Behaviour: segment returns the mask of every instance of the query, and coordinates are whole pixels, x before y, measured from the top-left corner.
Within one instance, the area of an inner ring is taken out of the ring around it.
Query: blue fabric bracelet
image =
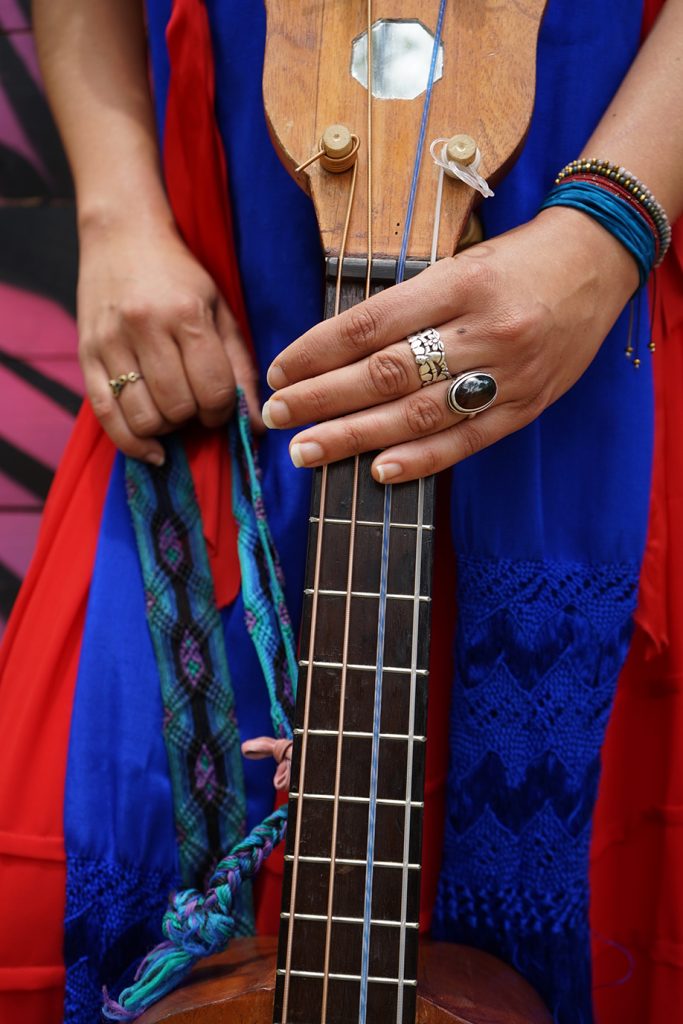
[[[557,206],[563,206],[577,209],[591,216],[624,245],[634,258],[638,267],[640,286],[645,284],[654,266],[656,258],[656,245],[651,229],[645,220],[630,203],[597,184],[571,179],[554,187],[543,202],[541,209]]]

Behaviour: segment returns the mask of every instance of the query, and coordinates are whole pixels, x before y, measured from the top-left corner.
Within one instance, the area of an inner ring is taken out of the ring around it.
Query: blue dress
[[[560,1024],[590,1024],[592,1018],[588,913],[588,849],[603,735],[630,634],[647,521],[652,433],[651,382],[648,361],[637,375],[624,358],[626,317],[622,316],[589,369],[573,389],[530,426],[461,464],[453,474],[452,531],[457,560],[457,639],[445,847],[433,927],[435,937],[477,945],[514,964],[542,994]],[[168,890],[178,883],[179,871],[168,764],[159,726],[162,714],[157,668],[145,618],[142,577],[125,496],[123,460],[118,459],[111,479],[93,577],[74,707],[66,787],[67,905],[67,1024],[95,1021],[103,980],[115,991],[130,975],[130,964],[157,941]],[[228,162],[239,264],[266,397],[265,370],[276,353],[321,317],[321,258],[312,206],[283,170],[268,138],[260,91],[266,15],[259,3],[207,0],[217,68],[217,113]],[[537,99],[529,137],[519,161],[483,210],[487,233],[493,236],[533,217],[557,170],[579,153],[638,50],[641,0],[550,0],[540,36]],[[276,431],[267,435],[260,448],[265,502],[285,573],[287,602],[297,627],[306,545],[309,474],[293,470],[287,452],[289,433]],[[270,732],[266,693],[239,599],[221,614],[241,733],[244,738]],[[147,0],[157,116],[162,131],[169,71],[164,35],[172,0]],[[264,818],[272,806],[271,765],[251,762],[245,766],[249,826]],[[286,259],[263,262],[259,238],[287,238]]]

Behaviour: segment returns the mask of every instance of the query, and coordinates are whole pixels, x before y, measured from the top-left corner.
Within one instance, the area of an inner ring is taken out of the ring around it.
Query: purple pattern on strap
[[[190,631],[186,630],[183,636],[180,651],[181,663],[184,675],[194,688],[201,678],[205,675],[206,667],[197,641]]]
[[[217,790],[217,786],[215,762],[206,744],[203,744],[200,751],[195,764],[195,780],[197,789],[204,792],[204,796],[209,800],[213,800]]]
[[[166,564],[173,573],[177,573],[185,560],[183,548],[176,529],[174,525],[170,520],[166,520],[162,525],[159,534],[159,539],[162,558]]]

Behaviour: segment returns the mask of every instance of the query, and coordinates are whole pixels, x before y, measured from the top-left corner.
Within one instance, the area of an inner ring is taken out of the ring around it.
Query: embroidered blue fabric
[[[97,1022],[100,1018],[103,979],[120,979],[122,984],[130,983],[142,954],[161,940],[161,920],[166,907],[168,894],[175,881],[173,874],[158,870],[148,871],[108,860],[72,857],[67,860],[67,904],[66,908],[64,957],[68,980],[64,1012],[65,1024],[76,1022]]]
[[[546,999],[559,1021],[590,1024],[591,1012],[587,874],[591,819],[599,775],[599,753],[619,671],[628,646],[638,578],[638,563],[598,565],[564,562],[511,561],[461,557],[458,563],[457,687],[454,692],[450,737],[452,758],[449,776],[444,862],[434,914],[434,937],[480,947],[511,962]]]

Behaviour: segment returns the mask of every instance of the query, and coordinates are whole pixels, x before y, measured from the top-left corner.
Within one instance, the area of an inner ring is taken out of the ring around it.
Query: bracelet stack
[[[563,181],[587,181],[607,189],[626,200],[647,222],[654,236],[657,254],[654,265],[659,266],[664,258],[671,242],[671,225],[664,209],[644,183],[624,168],[610,162],[591,158],[586,158],[572,161],[560,172],[555,180],[555,185],[559,186]]]
[[[563,206],[578,209],[592,217],[621,242],[634,258],[638,268],[641,287],[645,284],[652,270],[663,261],[671,241],[671,226],[665,210],[644,183],[624,168],[604,160],[593,158],[581,158],[571,162],[561,170],[555,180],[555,185],[540,208]],[[629,331],[626,353],[630,358],[634,352]],[[640,360],[636,357],[633,361],[636,367],[640,365]],[[655,348],[650,341],[650,350]]]

